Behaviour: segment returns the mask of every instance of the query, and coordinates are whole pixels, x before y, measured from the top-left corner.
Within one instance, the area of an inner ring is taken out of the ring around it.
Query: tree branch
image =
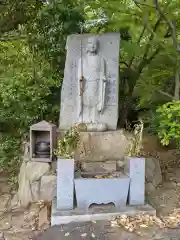
[[[180,46],[178,45],[176,33],[176,28],[172,21],[170,21],[161,9],[159,5],[158,0],[154,0],[154,3],[157,10],[161,18],[163,18],[169,27],[170,29],[173,42],[174,48],[175,46],[176,51],[180,53]]]
[[[143,36],[146,29],[145,25],[142,30],[138,40],[137,43],[140,44],[140,42]],[[135,54],[130,61],[129,66],[130,68],[132,64],[135,57]]]
[[[126,62],[122,61],[120,61],[120,63],[125,65],[126,67],[130,67],[129,66]]]
[[[136,0],[133,0],[133,1],[136,5],[137,6],[140,8],[140,6],[139,5],[147,7],[156,8],[152,5],[149,5],[144,3],[140,3]]]
[[[154,52],[155,53],[151,53],[153,54],[147,59],[147,64],[149,64],[155,57],[160,51],[162,48],[160,45]]]
[[[163,18],[159,17],[154,26],[152,30],[151,35],[150,34],[149,40],[146,46],[145,51],[143,58],[144,59],[146,59],[148,55],[150,47],[151,47],[151,42],[153,39],[155,35],[156,30],[157,32],[157,28],[158,28],[160,23],[162,19]]]
[[[151,63],[151,62],[161,50],[162,49],[164,49],[160,46],[158,47],[157,48],[148,59],[143,59],[141,62],[138,67],[138,71],[141,73],[144,67],[145,67],[149,64]]]
[[[158,90],[159,93],[173,100],[175,99],[174,96],[168,93],[161,90]]]

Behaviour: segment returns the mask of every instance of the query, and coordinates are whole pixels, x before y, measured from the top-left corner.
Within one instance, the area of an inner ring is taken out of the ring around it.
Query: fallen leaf
[[[102,177],[104,176],[97,176],[99,175],[95,176],[95,178],[100,179],[104,178]]]
[[[118,226],[117,221],[113,220],[112,222],[111,220],[111,225],[117,226],[117,224]]]
[[[148,226],[144,224],[140,224],[140,227],[145,228],[149,227]]]
[[[87,233],[83,233],[82,235],[81,233],[81,237],[86,237],[87,235]]]
[[[68,232],[63,235],[66,236],[66,237],[70,235],[70,233]]]
[[[134,230],[134,228],[129,228],[129,230],[128,228],[129,232],[133,232]]]

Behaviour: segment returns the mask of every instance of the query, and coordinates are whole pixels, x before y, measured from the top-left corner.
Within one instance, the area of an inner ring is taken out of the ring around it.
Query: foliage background
[[[10,20],[2,18],[0,24],[5,21],[8,25],[6,29],[2,30],[0,37],[0,122],[0,168],[5,169],[10,171],[18,169],[20,161],[21,147],[22,142],[28,139],[29,126],[43,119],[58,124],[60,104],[60,89],[63,77],[63,72],[65,61],[65,45],[67,35],[79,32],[79,23],[83,21],[83,15],[75,8],[75,2],[69,1],[57,1],[51,4],[37,4],[37,1],[27,1],[25,4],[23,0],[19,2],[9,2],[4,8],[0,9],[2,14],[14,16],[16,24],[13,24]],[[28,12],[27,16],[24,12],[20,20],[19,11]]]

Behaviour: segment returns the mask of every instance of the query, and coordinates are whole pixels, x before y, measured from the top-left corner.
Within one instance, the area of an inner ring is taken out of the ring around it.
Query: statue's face
[[[98,49],[98,44],[97,39],[93,38],[89,38],[91,39],[88,39],[87,47],[87,51],[91,53],[96,53]]]

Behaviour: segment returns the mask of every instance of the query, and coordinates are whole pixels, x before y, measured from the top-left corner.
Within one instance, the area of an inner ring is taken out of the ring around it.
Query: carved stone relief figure
[[[120,33],[105,33],[96,35],[88,34],[73,34],[68,36],[66,44],[66,59],[63,83],[61,89],[61,99],[60,112],[59,127],[62,131],[68,129],[75,124],[82,124],[83,128],[85,127],[88,131],[98,131],[117,130],[118,110],[119,68]]]
[[[96,130],[106,130],[106,126],[98,121],[98,116],[103,113],[105,106],[105,97],[107,80],[106,75],[106,63],[104,58],[100,56],[98,51],[100,46],[98,40],[94,37],[89,37],[87,44],[86,55],[80,58],[78,62],[78,78],[79,82],[78,89],[78,95],[77,99],[78,103],[77,120],[78,123],[83,123],[90,124],[91,127],[96,125]]]

